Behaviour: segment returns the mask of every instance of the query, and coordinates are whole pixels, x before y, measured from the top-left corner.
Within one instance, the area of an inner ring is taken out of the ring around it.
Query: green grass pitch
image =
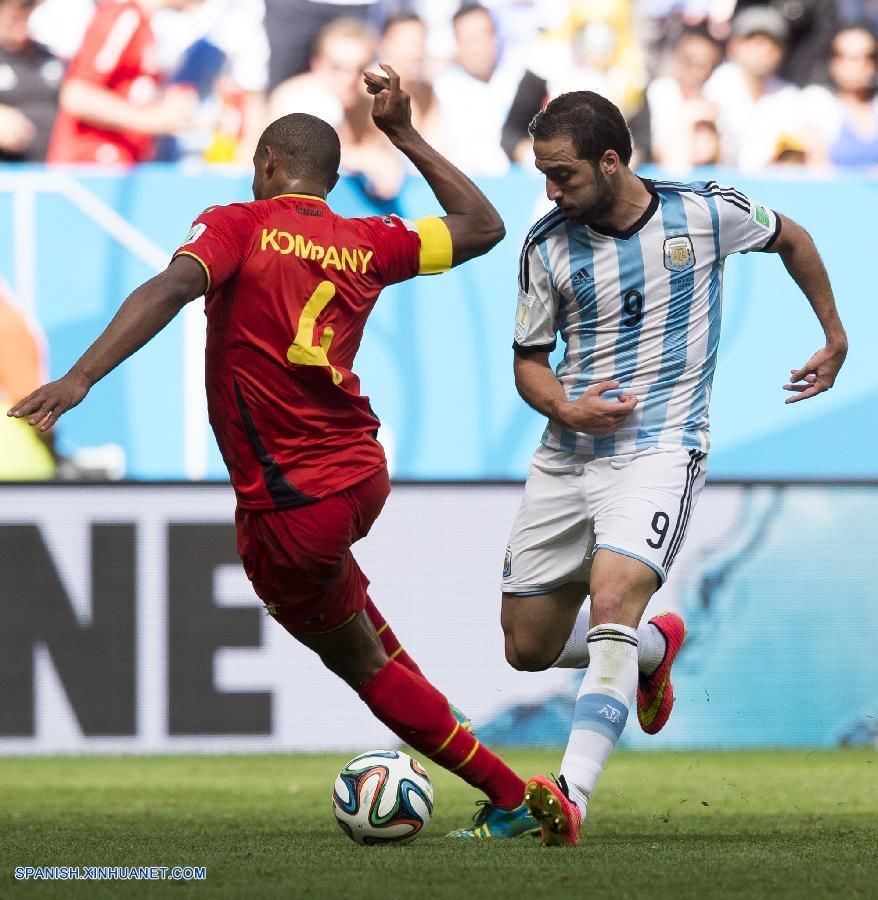
[[[423,836],[410,846],[362,848],[352,843],[336,825],[330,809],[330,786],[348,755],[293,756],[289,755],[0,759],[0,897],[327,898],[393,900],[447,898],[743,898],[878,897],[878,751],[842,750],[829,752],[651,753],[620,752],[613,758],[594,797],[586,825],[586,845],[574,851],[539,847],[537,839],[464,844],[447,840],[444,833],[467,822],[480,795],[428,761],[436,792],[435,818]],[[15,865],[206,865],[205,882],[15,882]],[[557,769],[560,752],[515,752],[503,755],[522,775]]]

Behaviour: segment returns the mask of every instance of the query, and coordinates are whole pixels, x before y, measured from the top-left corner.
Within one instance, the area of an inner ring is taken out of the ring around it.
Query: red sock
[[[427,681],[414,675],[395,660],[390,660],[363,688],[359,694],[373,713],[399,737],[415,749],[484,792],[496,806],[507,809],[517,807],[524,799],[525,783],[469,732],[461,728],[452,715],[446,698]]]
[[[371,599],[367,598],[365,611],[381,639],[385,651],[390,659],[394,660],[413,673],[424,677],[419,667],[404,649],[386,621]]]

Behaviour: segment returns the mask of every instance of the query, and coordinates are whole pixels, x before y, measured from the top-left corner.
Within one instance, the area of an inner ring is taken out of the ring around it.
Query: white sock
[[[667,641],[663,633],[653,624],[647,623],[642,625],[637,629],[638,641],[638,661],[640,673],[647,676],[652,675],[662,662],[667,651]]]
[[[552,663],[552,667],[561,668],[586,668],[589,664],[589,652],[587,640],[590,610],[589,606],[583,606],[578,615],[570,635],[557,659]],[[647,623],[640,626],[637,630],[639,656],[638,660],[640,673],[647,676],[652,674],[662,662],[667,648],[667,641],[659,629],[654,625]]]
[[[638,651],[637,630],[617,623],[596,626],[588,632],[590,662],[577,697],[571,733],[560,770],[567,783],[571,797],[584,815],[587,802],[610,755],[626,723],[629,709],[635,698],[638,679]]]

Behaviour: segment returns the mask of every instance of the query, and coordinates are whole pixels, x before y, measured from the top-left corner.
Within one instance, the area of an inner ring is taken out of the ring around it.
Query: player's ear
[[[337,171],[334,176],[331,177],[327,184],[327,193],[331,192],[337,184],[341,175]]]
[[[266,145],[264,151],[265,157],[264,155],[263,164],[266,178],[271,179],[279,167],[280,162],[278,156],[270,145]]]
[[[600,160],[600,167],[605,175],[610,175],[616,172],[620,165],[620,158],[615,150],[609,149],[605,151]]]

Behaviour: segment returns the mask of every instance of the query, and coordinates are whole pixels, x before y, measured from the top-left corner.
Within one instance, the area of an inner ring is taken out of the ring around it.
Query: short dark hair
[[[603,96],[590,91],[576,91],[563,94],[550,101],[546,107],[535,115],[527,129],[534,138],[543,140],[566,136],[570,138],[579,158],[596,165],[607,149],[615,150],[625,166],[629,164],[633,151],[631,135],[625,120],[618,108]]]
[[[490,9],[480,3],[475,3],[471,2],[462,4],[452,17],[452,25],[456,25],[459,20],[473,13],[479,12],[487,15],[493,20],[493,15]]]
[[[294,113],[282,117],[271,123],[262,134],[257,145],[257,154],[270,146],[278,156],[285,170],[290,176],[309,175],[328,182],[337,174],[340,163],[340,140],[334,128],[322,119],[305,113]]]
[[[385,36],[391,28],[396,25],[410,23],[415,23],[426,27],[424,21],[417,13],[407,10],[399,10],[386,18],[383,23],[381,30],[381,37]]]

